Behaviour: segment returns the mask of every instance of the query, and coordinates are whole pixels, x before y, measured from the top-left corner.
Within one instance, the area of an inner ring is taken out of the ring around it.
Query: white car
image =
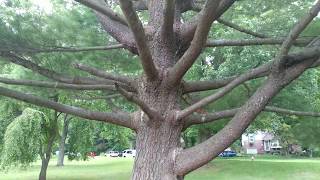
[[[105,154],[105,156],[114,157],[118,157],[119,156],[119,152],[117,151],[109,151],[109,152]]]
[[[122,157],[133,157],[133,159],[136,155],[136,150],[131,149],[127,149],[122,152]]]

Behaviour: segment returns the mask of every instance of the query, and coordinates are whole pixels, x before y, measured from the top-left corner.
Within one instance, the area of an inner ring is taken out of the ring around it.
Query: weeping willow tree
[[[42,161],[40,174],[39,175],[39,179],[42,180],[46,179],[46,173],[51,154],[52,147],[55,140],[56,134],[56,122],[57,118],[50,120],[43,112],[29,108],[28,108],[23,111],[21,115],[15,118],[8,126],[4,136],[4,142],[3,149],[1,157],[1,166],[3,169],[7,169],[12,166],[16,166],[25,167],[36,161],[40,155]]]

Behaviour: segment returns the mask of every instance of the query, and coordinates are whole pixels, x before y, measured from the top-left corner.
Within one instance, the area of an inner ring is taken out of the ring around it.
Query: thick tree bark
[[[175,155],[177,154],[181,147],[180,141],[181,127],[172,126],[171,122],[166,122],[158,127],[145,127],[140,129],[137,134],[136,147],[137,151],[137,155],[135,160],[132,179],[135,180],[144,180],[148,179],[157,180],[176,180],[180,178],[175,174],[173,170],[175,163]]]

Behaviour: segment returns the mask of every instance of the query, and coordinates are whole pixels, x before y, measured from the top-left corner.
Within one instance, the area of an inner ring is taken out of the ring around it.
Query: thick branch
[[[80,63],[74,63],[74,67],[83,71],[90,73],[92,75],[102,78],[112,80],[119,82],[121,82],[130,85],[133,81],[133,79],[129,78],[130,77],[120,75],[116,75],[109,73],[106,72],[93,67],[88,66]]]
[[[79,90],[110,90],[115,91],[115,87],[112,85],[89,85],[85,84],[85,85],[72,84],[56,82],[43,81],[27,80],[21,80],[4,78],[0,77],[0,83],[15,85],[31,86],[36,87],[52,88],[56,89],[60,89]]]
[[[120,94],[121,94],[129,101],[134,103],[140,107],[142,111],[146,113],[150,119],[157,119],[162,116],[155,110],[151,108],[144,102],[132,93],[126,91],[120,87],[116,84],[116,87]]]
[[[270,106],[266,106],[264,110],[265,111],[270,112],[274,112],[284,114],[290,115],[303,116],[320,117],[320,113],[318,112],[313,112],[299,111],[288,109],[276,107]]]
[[[195,81],[187,82],[184,83],[184,88],[183,93],[188,93],[202,91],[217,89],[225,86],[237,78],[237,76],[233,76],[228,78],[220,80]],[[292,53],[286,56],[283,56],[283,64],[285,67],[289,67],[293,65],[309,59],[318,58],[320,55],[320,46],[315,46],[317,47],[313,47],[305,48],[299,52]],[[263,72],[259,74],[256,74],[256,76],[252,76],[247,80],[263,77],[269,74],[269,72]],[[311,67],[311,68],[319,66],[319,61],[316,61]],[[310,45],[313,41],[309,44]],[[269,70],[271,67],[270,65]]]
[[[124,18],[120,15],[114,12],[113,11],[113,10],[107,7],[104,3],[100,3],[96,0],[74,0],[98,12],[106,16],[115,21],[119,22],[124,25],[127,25],[127,23]]]
[[[279,61],[281,65],[282,57],[283,56],[287,55],[290,49],[294,42],[298,37],[299,35],[309,24],[318,14],[320,10],[320,1],[316,1],[318,2],[312,7],[307,15],[299,20],[298,22],[292,29],[285,40],[282,45],[278,56],[279,58],[278,63]]]
[[[202,51],[202,49],[205,45],[210,28],[218,13],[217,12],[221,0],[208,0],[205,5],[203,9],[201,10],[199,19],[195,34],[192,41],[191,40],[191,44],[187,50],[176,64],[171,70],[169,73],[170,75],[169,85],[170,84],[174,86],[178,84],[180,82],[184,75],[193,64]]]
[[[193,37],[198,24],[200,13],[198,15],[193,18],[189,21],[185,23],[181,26],[181,38],[183,41],[182,43],[185,45],[189,43],[192,39]],[[218,18],[234,4],[236,0],[225,0],[221,2],[219,6],[217,17]],[[200,11],[199,7],[198,10],[199,11]]]
[[[221,18],[220,17],[217,21],[222,24],[229,27],[234,29],[240,32],[244,32],[242,33],[248,34],[255,37],[262,38],[266,38],[269,37],[263,34],[258,33],[248,29],[242,27],[238,25],[231,22],[225,20]]]
[[[127,49],[134,54],[138,54],[134,40],[132,33],[128,27],[128,26],[122,24],[118,22],[113,20],[106,16],[98,12],[95,13],[104,30],[111,36],[115,39]]]
[[[213,122],[220,119],[233,117],[240,109],[241,108],[233,108],[235,109],[230,109],[216,112],[205,114],[198,114],[190,116],[186,119],[185,126],[185,128],[189,127],[189,126],[197,124],[201,124]],[[267,106],[262,110],[268,112],[272,112],[289,115],[301,116],[320,117],[320,112],[313,112],[299,111],[288,109],[271,106]]]
[[[223,39],[219,40],[207,40],[206,47],[215,47],[234,46],[247,46],[266,45],[281,45],[285,40],[285,38],[277,37],[279,38],[273,38],[255,39],[250,39],[232,40]],[[306,45],[311,42],[314,37],[310,38],[300,38],[295,41],[294,40],[294,45],[301,46]]]
[[[232,119],[222,130],[212,137],[202,143],[191,148],[185,150],[177,156],[176,162],[177,168],[176,166],[175,172],[180,175],[183,175],[199,167],[208,162],[215,157],[226,148],[232,144],[237,138],[239,138],[244,131],[249,125],[264,108],[269,101],[282,89],[290,83],[295,79],[299,77],[306,69],[312,66],[317,59],[309,59],[283,70],[282,72],[274,72],[270,74],[267,80],[249,99],[240,109],[235,115]]]
[[[162,32],[163,36],[170,35],[173,33],[173,28],[175,12],[175,0],[165,0],[165,6],[163,12],[164,10],[163,17],[164,15],[163,22],[163,23],[161,27],[162,28]]]
[[[83,47],[66,47],[48,48],[44,49],[36,48],[0,48],[0,52],[10,52],[27,53],[44,53],[63,52],[76,52],[95,51],[102,51],[116,49],[124,48],[125,46],[121,44],[117,44],[113,45],[103,46]]]
[[[208,104],[213,102],[222,97],[236,87],[246,81],[261,74],[269,71],[270,64],[266,64],[262,66],[251,70],[246,73],[245,73],[231,81],[231,82],[221,89],[216,93],[205,98],[190,106],[185,109],[178,112],[177,117],[179,119],[181,119],[191,114],[197,110],[198,109]]]
[[[203,91],[211,90],[220,88],[225,86],[238,77],[239,76],[232,76],[227,78],[219,80],[215,80],[197,81],[193,81],[185,82],[183,86],[183,93],[189,93]],[[250,77],[248,80],[254,79],[267,76],[269,73],[270,72],[266,72]]]
[[[72,106],[62,104],[49,100],[48,100],[31,95],[26,94],[13,90],[8,89],[6,88],[0,87],[0,95],[5,96],[19,100],[39,106],[44,107],[51,109],[61,112],[73,115],[87,119],[100,121],[104,122],[108,122],[114,124],[127,127],[132,129],[136,129],[129,115],[125,113],[107,113],[92,111]]]
[[[128,22],[129,26],[133,33],[133,34],[138,50],[142,65],[147,77],[151,80],[153,80],[157,78],[158,77],[158,73],[152,58],[149,47],[148,47],[146,38],[142,23],[141,22],[135,11],[133,10],[132,6],[132,2],[129,0],[119,0],[120,2],[121,8]]]
[[[5,60],[24,67],[42,75],[48,78],[61,82],[73,84],[103,84],[107,85],[109,84],[113,84],[113,82],[112,81],[96,79],[89,78],[83,77],[71,77],[67,75],[61,74],[51,70],[42,67],[24,58],[19,56],[12,53],[0,53],[0,56],[2,56],[6,58]]]

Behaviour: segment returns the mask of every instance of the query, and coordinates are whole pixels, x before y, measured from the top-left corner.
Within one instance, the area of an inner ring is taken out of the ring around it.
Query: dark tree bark
[[[114,2],[119,4],[123,12],[123,16],[114,12],[108,6],[107,1],[81,0],[77,1],[93,9],[105,31],[121,44],[116,48],[125,48],[139,56],[143,72],[142,76],[131,79],[125,76],[116,76],[82,64],[75,64],[76,68],[89,73],[97,78],[76,77],[65,75],[45,68],[22,56],[18,56],[12,51],[0,51],[0,55],[11,62],[29,69],[55,81],[56,82],[22,81],[1,78],[0,81],[7,84],[24,85],[51,88],[59,88],[64,89],[117,91],[128,100],[136,104],[139,110],[130,114],[117,110],[111,113],[91,111],[59,103],[5,88],[0,86],[0,95],[13,98],[68,114],[88,119],[111,123],[129,128],[136,132],[136,146],[137,152],[134,165],[132,180],[182,180],[185,175],[209,162],[238,138],[262,110],[266,111],[307,116],[319,116],[319,113],[294,111],[287,109],[267,106],[274,96],[309,68],[320,66],[320,54],[319,41],[308,39],[298,39],[299,35],[317,15],[320,9],[320,1],[316,2],[310,10],[292,29],[287,37],[277,38],[270,38],[226,21],[219,19],[236,1],[232,0],[208,0],[204,3],[196,0],[147,0],[134,1],[120,0]],[[274,44],[281,45],[279,52],[270,63],[259,66],[237,76],[214,81],[184,82],[183,77],[206,47],[213,47],[259,45]],[[267,77],[263,84],[256,91],[249,94],[249,99],[241,107],[212,113],[197,113],[203,107],[215,102],[237,87],[250,80],[263,77]],[[180,141],[182,133],[185,129],[194,124],[200,124],[214,121],[227,117],[232,119],[223,129],[201,143],[192,147],[183,149]],[[261,38],[244,40],[215,40],[209,41],[207,38],[212,25],[215,20],[237,30]],[[185,108],[180,104],[182,95],[193,92],[207,91],[214,89],[219,89],[213,94],[189,105]],[[185,22],[181,20],[182,13],[191,10],[200,12],[189,21]],[[146,10],[149,14],[148,24],[142,23],[137,15],[136,10]],[[289,53],[291,46],[296,45],[302,46],[309,43],[309,47],[305,47],[294,53]],[[102,50],[101,46],[83,49],[73,48],[65,51]],[[44,157],[42,169],[46,170],[49,161]],[[22,54],[20,49],[17,54]]]
[[[66,114],[63,121],[63,127],[60,139],[59,146],[59,152],[57,162],[57,166],[64,166],[64,162],[65,148],[65,144],[68,133],[69,123],[71,118],[69,118],[67,114]]]

